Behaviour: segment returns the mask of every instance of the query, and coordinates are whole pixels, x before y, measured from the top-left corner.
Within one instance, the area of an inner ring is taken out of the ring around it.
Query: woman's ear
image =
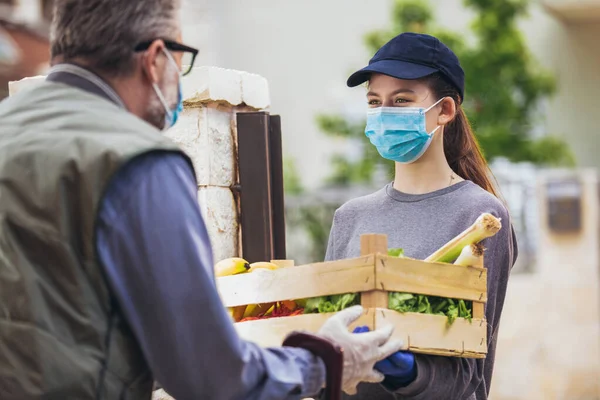
[[[450,97],[446,97],[440,103],[441,111],[438,117],[438,122],[437,120],[438,125],[445,125],[452,121],[456,117],[457,107],[455,101]]]

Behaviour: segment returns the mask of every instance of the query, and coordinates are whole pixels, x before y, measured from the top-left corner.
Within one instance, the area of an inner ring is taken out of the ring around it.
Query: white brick
[[[208,171],[208,181],[207,185],[230,187],[235,181],[236,175],[236,149],[234,136],[232,130],[232,122],[233,114],[226,111],[221,111],[214,108],[206,108],[205,123],[200,126],[206,126],[206,133],[201,131],[201,137],[206,136],[206,148],[199,150],[207,157]]]
[[[199,202],[212,245],[214,261],[216,262],[226,258],[238,256],[238,217],[236,201],[230,189],[219,187],[201,187],[198,194]]]
[[[240,71],[226,69],[215,67],[199,67],[193,69],[192,73],[183,78],[183,98],[186,103],[224,102],[234,106],[242,104],[242,77]]]
[[[262,110],[270,108],[270,98],[268,82],[265,78],[259,75],[243,72],[242,73],[242,97],[245,104],[256,109]]]
[[[198,153],[200,137],[200,130],[199,123],[201,116],[205,111],[203,108],[186,108],[180,115],[176,125],[165,132],[164,135],[179,145],[179,146],[192,160],[197,174],[201,174],[201,169],[196,160],[202,159],[201,158]]]
[[[221,111],[211,107],[201,107],[199,108],[189,108],[185,109],[176,125],[164,134],[169,137],[181,147],[192,160],[197,177],[199,186],[219,186],[230,187],[235,181],[235,143],[232,131],[232,122],[233,114],[228,111]]]
[[[24,78],[18,81],[10,81],[8,84],[9,92],[9,96],[12,96],[24,90],[28,90],[45,81],[46,76],[36,76],[34,77],[30,77]]]

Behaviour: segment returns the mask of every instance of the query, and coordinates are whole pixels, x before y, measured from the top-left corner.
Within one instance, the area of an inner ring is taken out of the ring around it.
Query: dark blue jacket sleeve
[[[121,170],[111,182],[101,205],[97,230],[97,248],[112,291],[135,335],[155,377],[168,392],[177,399],[299,399],[316,394],[323,385],[325,372],[322,361],[302,348],[261,348],[238,337],[229,315],[222,304],[215,286],[210,241],[198,204],[196,186],[192,171],[186,161],[179,155],[172,153],[155,153],[140,157]]]

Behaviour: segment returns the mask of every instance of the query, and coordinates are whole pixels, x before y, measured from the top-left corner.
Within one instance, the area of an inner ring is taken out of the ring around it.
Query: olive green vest
[[[152,151],[180,152],[179,148],[153,127],[99,96],[59,83],[45,82],[31,91],[23,92],[0,103],[0,400],[55,399],[59,400],[114,399],[150,399],[153,380],[146,361],[109,288],[95,248],[95,227],[99,204],[112,176],[133,157]]]

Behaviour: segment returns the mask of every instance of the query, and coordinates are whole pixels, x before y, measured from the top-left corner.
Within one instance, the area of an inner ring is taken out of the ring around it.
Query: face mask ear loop
[[[173,57],[170,53],[170,52],[163,48],[163,50],[165,53],[165,54],[175,69],[179,71],[178,73],[179,77],[180,79],[181,77],[181,72],[179,69],[179,67]]]
[[[445,97],[443,97],[440,99],[439,100],[424,111],[424,115],[426,113],[441,102],[441,101],[445,99]],[[442,125],[438,125],[431,133],[429,133],[430,136],[434,136],[433,135],[441,126]]]
[[[443,97],[440,99],[435,103],[426,109],[425,108],[424,113],[426,113],[436,106],[437,105],[443,100],[446,98],[444,97]]]
[[[172,111],[170,110],[165,98],[160,90],[160,89],[156,83],[152,84],[157,96],[165,109],[168,115],[169,119],[171,119],[173,115]]]
[[[430,133],[428,134],[431,136],[433,136],[436,131],[442,126],[440,125],[439,125]]]
[[[152,83],[153,87],[159,99],[166,111],[169,119],[173,119],[173,113],[170,109],[160,89],[156,83]],[[163,49],[163,51],[170,62],[177,70],[178,68],[177,64],[171,55],[167,50]],[[179,82],[181,82],[181,73],[179,73]]]

